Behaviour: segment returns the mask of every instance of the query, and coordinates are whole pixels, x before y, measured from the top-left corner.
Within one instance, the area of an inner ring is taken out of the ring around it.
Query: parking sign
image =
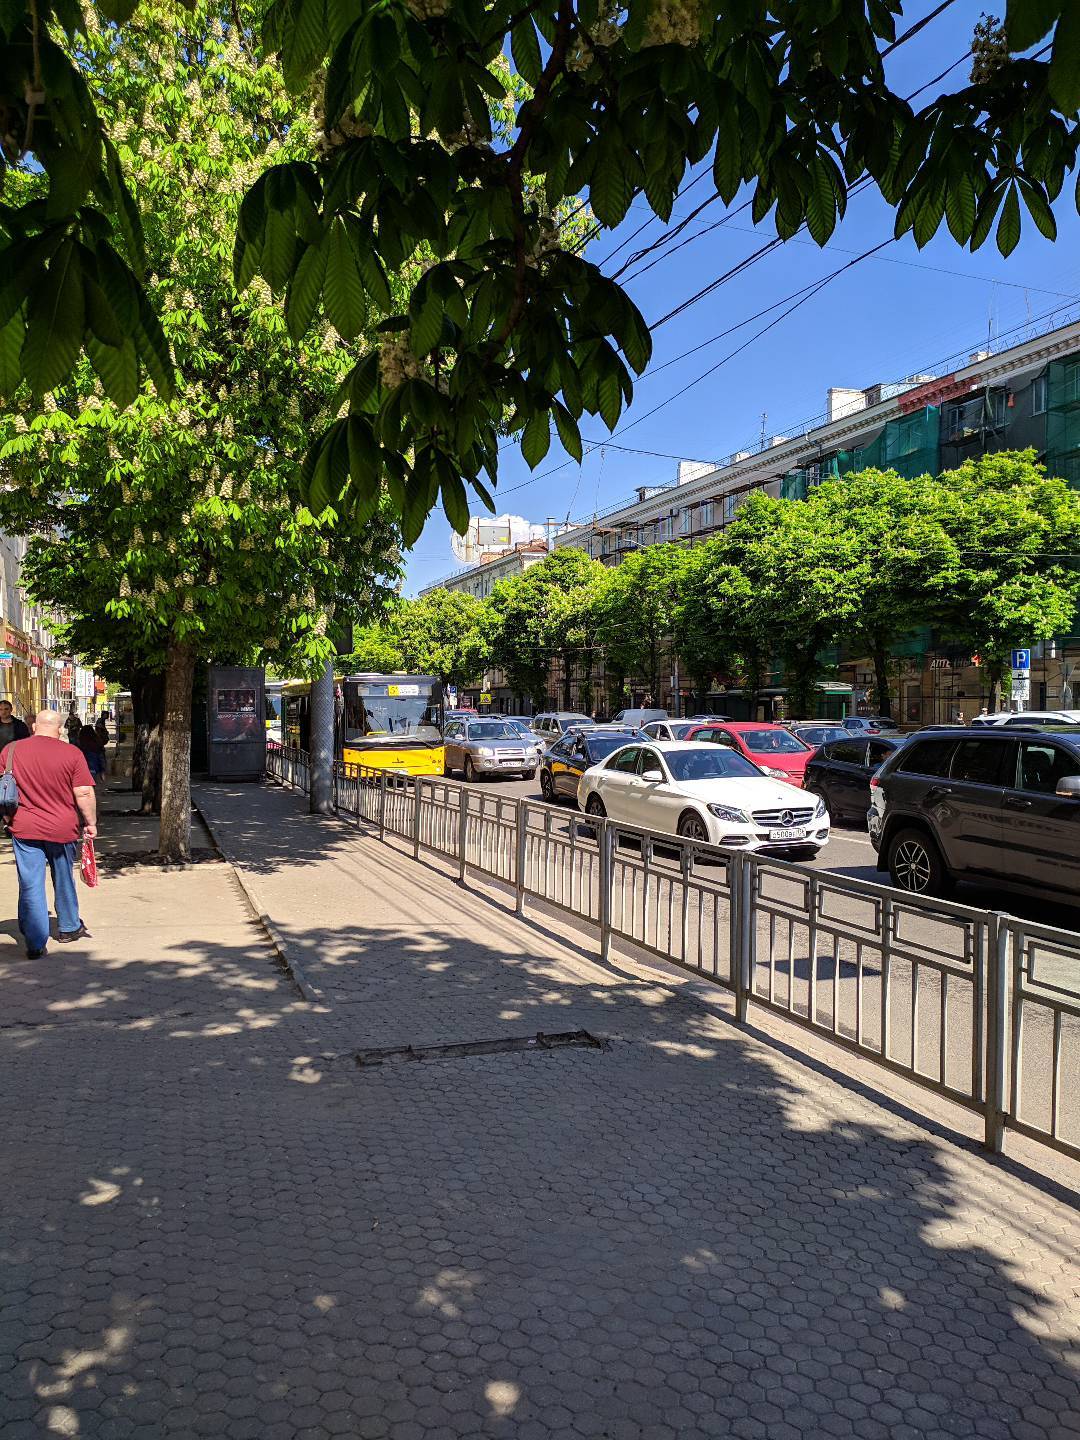
[[[1031,653],[1029,648],[1013,649],[1011,668],[1014,671],[1030,671],[1030,657]]]

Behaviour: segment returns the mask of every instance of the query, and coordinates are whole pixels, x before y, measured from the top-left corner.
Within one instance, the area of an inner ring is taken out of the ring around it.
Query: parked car
[[[1074,903],[1080,893],[1080,727],[1062,726],[1059,730],[1027,733],[1002,727],[966,727],[956,730],[919,733],[896,751],[870,780],[869,830],[879,869],[887,870],[897,888],[924,895],[945,895],[956,880],[968,880],[1046,898],[1066,898]]]
[[[614,751],[635,740],[645,740],[644,734],[631,728],[599,725],[569,730],[543,754],[540,764],[539,782],[543,798],[550,802],[570,799],[577,803],[580,778],[590,767],[599,763]]]
[[[629,708],[620,711],[612,717],[611,723],[629,725],[639,729],[649,722],[667,720],[669,716],[665,710],[657,708]]]
[[[532,728],[535,734],[541,737],[545,742],[550,743],[560,737],[568,728],[594,724],[592,717],[576,712],[544,712],[532,718]]]
[[[686,738],[693,741],[726,745],[737,750],[771,777],[800,787],[807,763],[813,752],[812,748],[790,733],[784,726],[767,722],[741,721],[695,727]]]
[[[444,716],[444,725],[454,720],[465,720],[474,718],[478,718],[478,712],[472,709],[463,708],[445,709]]]
[[[651,739],[666,741],[685,739],[691,731],[699,727],[701,721],[689,720],[668,720],[652,720],[640,728]]]
[[[582,776],[579,797],[586,813],[664,833],[674,833],[689,839],[748,850],[769,850],[790,855],[814,855],[829,839],[830,821],[823,801],[766,775],[733,747],[690,742],[625,745]]]
[[[1004,711],[976,717],[970,722],[973,727],[1008,727],[1065,724],[1080,724],[1080,711],[1072,710],[1050,710],[1032,711],[1019,712]]]
[[[785,727],[805,744],[816,748],[835,740],[840,740],[848,738],[849,733],[839,722],[804,721],[800,722],[785,722]]]
[[[843,728],[850,732],[869,734],[891,731],[897,728],[895,721],[888,717],[851,715],[844,718],[841,723]]]
[[[860,737],[841,732],[843,737],[823,744],[810,759],[804,777],[804,788],[824,799],[834,823],[844,818],[864,819],[870,802],[870,779],[876,769],[900,746],[907,742],[903,737],[881,735]]]
[[[526,738],[514,727],[501,718],[481,717],[466,720],[458,719],[450,722],[444,728],[445,772],[449,775],[461,769],[466,780],[472,782],[493,774],[516,774],[530,780],[535,775],[543,747],[536,737]]]
[[[532,717],[526,717],[505,715],[497,717],[513,727],[526,737],[535,740],[536,736],[532,726]]]

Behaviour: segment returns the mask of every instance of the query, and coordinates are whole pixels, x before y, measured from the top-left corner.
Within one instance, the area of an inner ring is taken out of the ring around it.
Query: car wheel
[[[890,840],[888,856],[888,870],[894,886],[911,894],[931,896],[942,896],[950,887],[948,873],[936,844],[925,831],[914,829],[904,829],[897,832]]]
[[[467,784],[477,783],[479,778],[473,762],[471,756],[466,756],[464,764],[464,778]]]
[[[557,799],[552,778],[549,771],[543,769],[540,773],[540,787],[543,800],[548,803],[555,803]]]
[[[709,833],[706,823],[698,813],[693,811],[688,811],[681,816],[678,823],[677,832],[680,837],[701,843],[709,843]]]
[[[606,817],[606,808],[602,800],[597,794],[593,793],[588,798],[585,808],[585,814],[597,817]]]

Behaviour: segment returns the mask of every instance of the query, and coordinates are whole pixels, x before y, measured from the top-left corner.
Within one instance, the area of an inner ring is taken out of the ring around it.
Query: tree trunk
[[[309,807],[311,813],[328,815],[333,813],[333,767],[335,744],[334,701],[334,670],[332,661],[327,661],[323,671],[313,682],[311,688],[311,717],[309,743],[310,784]]]
[[[1003,673],[1003,666],[999,664],[991,664],[988,669],[989,693],[989,713],[997,713],[1001,707],[1001,684]]]
[[[132,678],[131,688],[134,728],[134,743],[132,761],[131,789],[143,795],[141,813],[155,813],[160,810],[160,756],[161,728],[164,706],[164,677],[161,673],[137,672]]]
[[[875,642],[873,646],[873,659],[878,710],[880,715],[887,718],[892,718],[891,701],[887,669],[887,653],[883,644]]]
[[[173,640],[169,646],[165,675],[165,704],[162,731],[162,792],[159,852],[163,859],[183,862],[190,856],[191,812],[190,771],[192,694],[195,654],[191,642]]]
[[[160,717],[148,732],[144,752],[141,782],[142,799],[139,814],[160,814],[161,808],[162,774],[162,725]]]

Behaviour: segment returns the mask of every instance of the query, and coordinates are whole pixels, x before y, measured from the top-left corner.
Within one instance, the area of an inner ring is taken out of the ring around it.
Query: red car
[[[807,765],[814,752],[813,748],[805,744],[782,725],[765,722],[740,721],[705,725],[688,732],[683,738],[688,741],[709,742],[731,746],[769,775],[795,786],[802,786]]]

